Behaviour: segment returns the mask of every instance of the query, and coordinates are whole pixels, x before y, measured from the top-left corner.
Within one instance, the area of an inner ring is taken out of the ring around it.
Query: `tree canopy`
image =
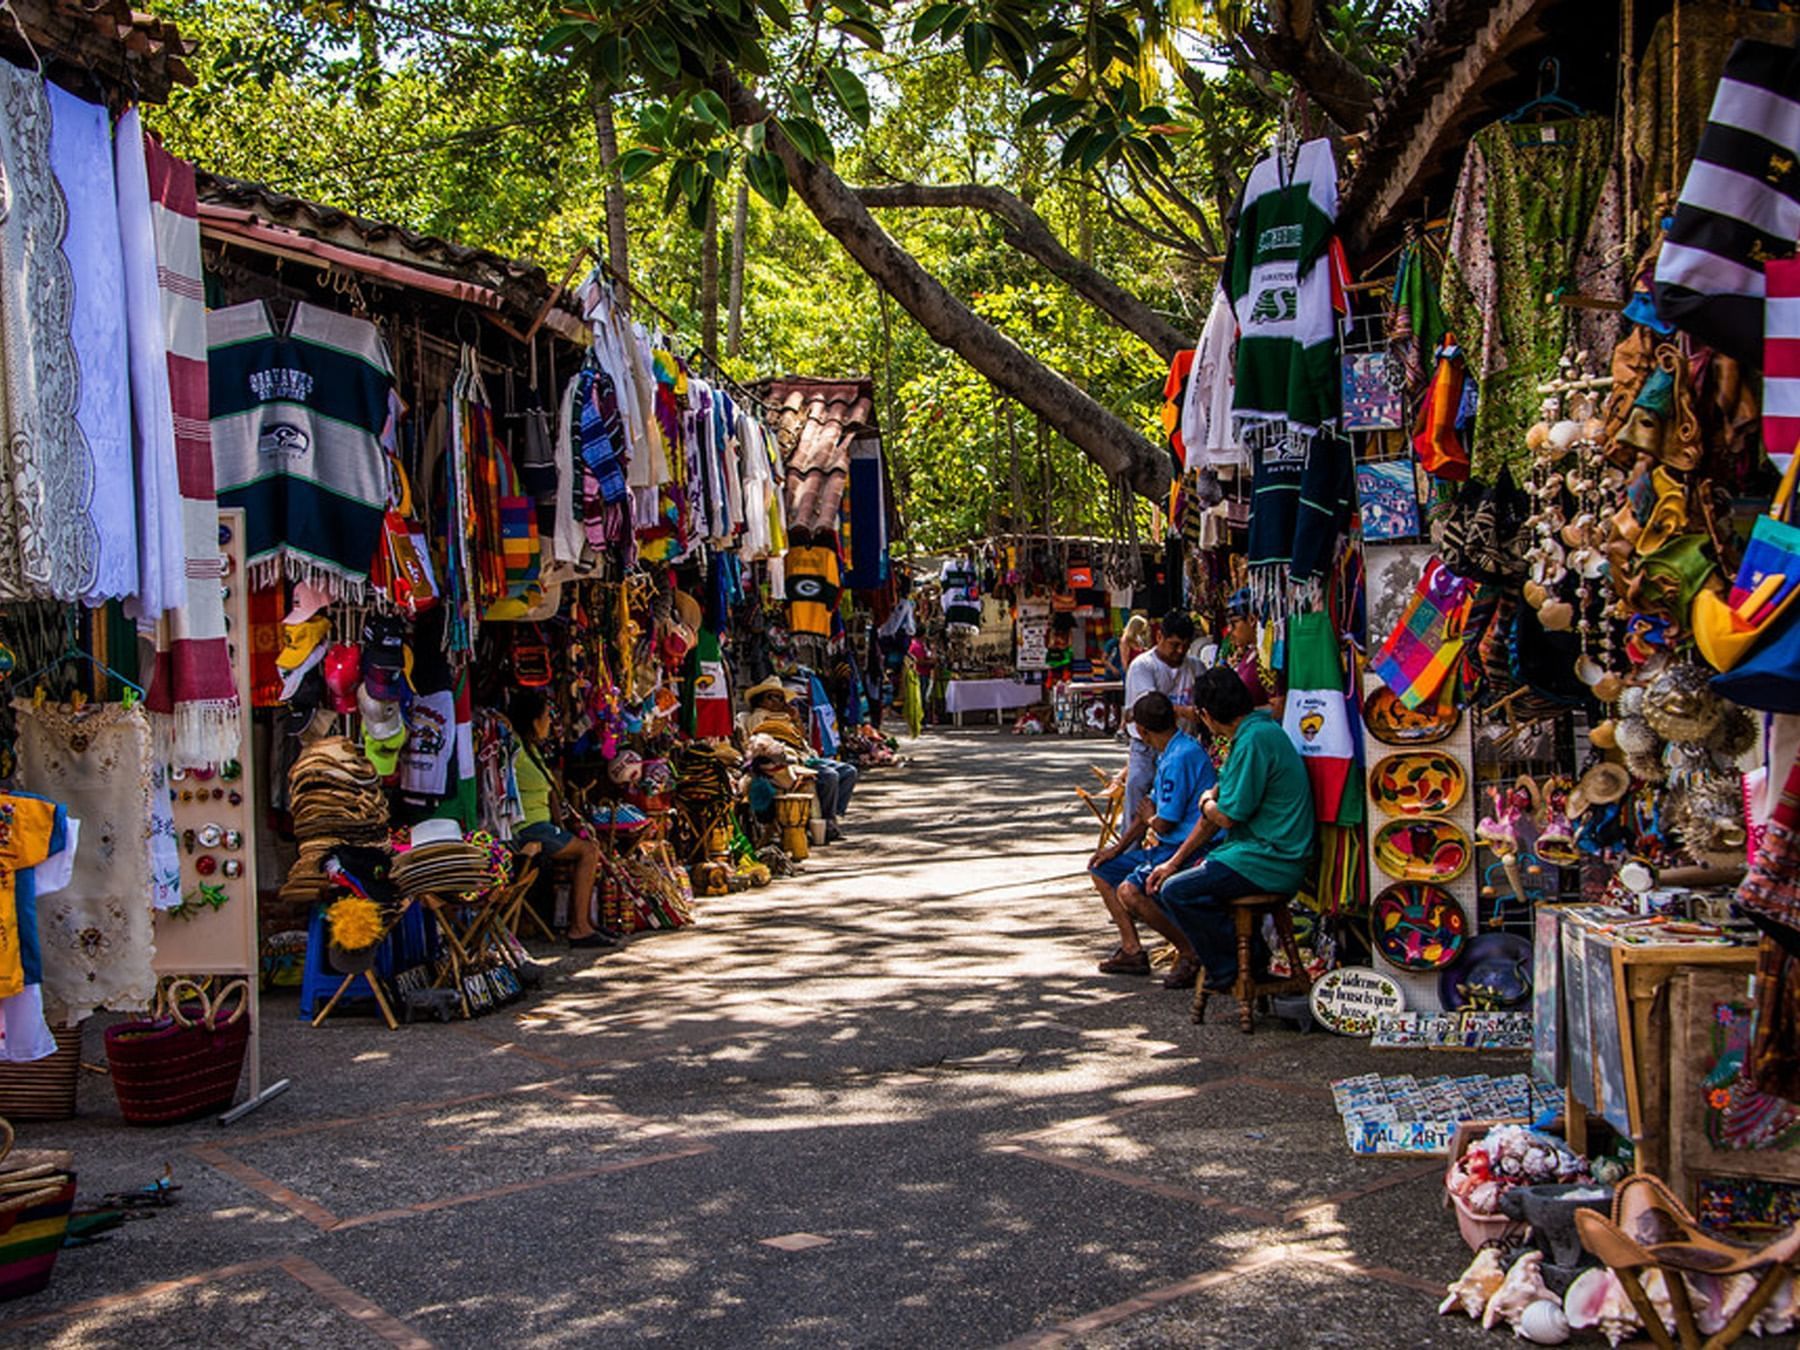
[[[1303,79],[1317,123],[1353,124],[1419,8],[1417,1],[1168,0],[1163,3],[845,3],[790,7],[779,0],[182,0],[164,7],[199,44],[196,86],[146,114],[174,148],[210,169],[560,268],[578,247],[604,237],[606,182],[625,183],[631,282],[697,337],[719,300],[701,260],[710,237],[726,270],[741,255],[741,345],[718,359],[735,375],[870,373],[913,535],[926,546],[946,545],[1004,525],[1094,533],[1117,520],[1112,484],[1154,494],[1168,478],[1156,417],[1166,358],[1202,324],[1237,188]],[[617,124],[618,156],[609,174],[596,134],[597,108]],[[746,184],[741,240],[732,206]]]

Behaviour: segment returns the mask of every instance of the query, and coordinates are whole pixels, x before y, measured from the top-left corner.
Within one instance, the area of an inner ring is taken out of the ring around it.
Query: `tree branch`
[[[1001,188],[976,184],[944,185],[897,184],[853,189],[863,205],[870,208],[971,208],[999,218],[1005,243],[1033,258],[1104,312],[1114,322],[1143,339],[1166,361],[1194,341],[1155,312],[1149,305],[1067,251],[1043,219],[1017,196]]]
[[[1262,67],[1289,74],[1331,118],[1347,131],[1361,128],[1373,109],[1375,88],[1367,76],[1328,42],[1318,18],[1316,0],[1267,0],[1267,29],[1243,28],[1236,36]]]
[[[1165,492],[1172,477],[1169,455],[1113,413],[1022,349],[964,305],[878,225],[866,206],[829,166],[802,157],[754,93],[722,66],[714,73],[714,87],[725,99],[735,125],[763,124],[765,148],[778,157],[793,188],[825,230],[843,246],[848,254],[939,343],[957,352],[1001,392],[1020,401],[1072,442],[1112,477],[1155,499]]]

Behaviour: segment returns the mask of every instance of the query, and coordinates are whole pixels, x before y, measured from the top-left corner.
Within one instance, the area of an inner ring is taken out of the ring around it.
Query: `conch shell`
[[[1482,1317],[1483,1329],[1491,1329],[1502,1319],[1515,1328],[1527,1308],[1537,1301],[1554,1297],[1543,1282],[1539,1271],[1543,1258],[1541,1251],[1528,1250],[1519,1257],[1508,1271],[1502,1284],[1489,1301]]]
[[[1534,1302],[1527,1307],[1515,1325],[1515,1336],[1538,1344],[1557,1345],[1566,1342],[1570,1336],[1570,1328],[1560,1302],[1553,1297]]]
[[[1598,1328],[1615,1347],[1638,1328],[1639,1320],[1626,1292],[1615,1274],[1605,1267],[1595,1267],[1581,1273],[1571,1284],[1564,1297],[1564,1311],[1569,1326],[1576,1330]]]
[[[1448,1314],[1458,1306],[1470,1318],[1480,1317],[1494,1294],[1505,1281],[1505,1271],[1494,1248],[1483,1248],[1456,1281],[1448,1286],[1448,1295],[1439,1307],[1440,1314]]]

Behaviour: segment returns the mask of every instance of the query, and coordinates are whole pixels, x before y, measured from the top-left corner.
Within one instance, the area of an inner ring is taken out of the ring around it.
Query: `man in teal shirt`
[[[1212,734],[1230,739],[1217,790],[1201,797],[1201,819],[1171,857],[1152,870],[1141,888],[1128,884],[1120,889],[1120,901],[1135,915],[1157,910],[1174,923],[1182,958],[1199,960],[1209,988],[1227,988],[1236,976],[1237,951],[1229,901],[1253,894],[1292,895],[1304,881],[1313,853],[1315,828],[1312,794],[1304,763],[1284,731],[1266,711],[1254,707],[1249,691],[1234,671],[1221,667],[1203,672],[1195,681],[1194,700],[1202,721]],[[1226,830],[1230,837],[1217,843],[1196,867],[1187,864],[1218,832]]]

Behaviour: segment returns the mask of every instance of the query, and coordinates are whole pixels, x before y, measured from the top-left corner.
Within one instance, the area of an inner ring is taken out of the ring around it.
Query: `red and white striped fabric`
[[[173,758],[178,765],[199,766],[239,757],[241,729],[240,708],[229,655],[220,585],[218,514],[211,446],[206,324],[194,166],[171,155],[147,135],[144,140],[151,198],[175,440],[185,561],[186,597],[182,607],[168,612],[157,628],[155,665],[146,705],[151,712],[173,716]]]
[[[1784,472],[1800,438],[1800,260],[1771,260],[1764,264],[1767,283],[1765,314],[1763,435],[1766,450],[1778,469]]]

